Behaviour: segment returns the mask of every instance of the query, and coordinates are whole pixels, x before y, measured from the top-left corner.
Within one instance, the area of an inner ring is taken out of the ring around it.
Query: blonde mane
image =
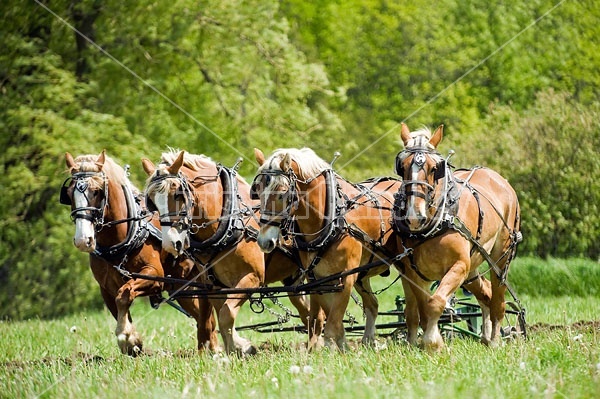
[[[161,163],[156,166],[156,170],[154,174],[148,177],[146,184],[146,194],[150,194],[154,192],[163,193],[168,193],[170,190],[170,183],[169,179],[164,180],[157,182],[153,182],[154,177],[161,174],[167,173],[167,169],[177,158],[181,150],[172,148],[169,148],[169,150],[161,154]],[[218,165],[208,156],[201,154],[191,154],[184,150],[183,166],[194,172],[206,171],[206,169],[213,169],[215,174],[217,173]],[[248,184],[243,177],[236,173],[236,177],[239,183],[247,185]]]
[[[212,167],[216,167],[215,162],[209,157],[202,154],[191,154],[184,150],[184,166],[191,170],[196,171]],[[181,151],[181,150],[171,148],[170,150],[161,154],[161,159],[164,164],[169,165],[173,163]]]
[[[287,148],[277,149],[269,158],[265,160],[264,164],[259,168],[258,173],[261,173],[264,169],[275,170],[281,170],[280,165],[285,156],[289,155],[292,161],[296,163],[299,169],[298,178],[302,180],[307,180],[316,177],[324,171],[331,168],[330,164],[322,159],[310,148],[305,147],[300,149],[296,148]]]
[[[104,172],[108,179],[122,186],[130,186],[134,191],[138,191],[132,184],[128,178],[123,168],[114,161],[109,156],[105,156],[105,161],[102,170]],[[70,171],[71,173],[76,172],[100,172],[100,169],[96,163],[98,156],[90,154],[88,155],[81,155],[75,158],[74,160],[76,164]],[[93,176],[89,182],[91,189],[104,189],[104,182],[102,176]]]
[[[431,144],[429,142],[432,136],[431,130],[425,126],[424,126],[419,129],[410,133],[411,138],[405,147],[407,148],[420,147],[428,148],[435,151],[435,147]]]

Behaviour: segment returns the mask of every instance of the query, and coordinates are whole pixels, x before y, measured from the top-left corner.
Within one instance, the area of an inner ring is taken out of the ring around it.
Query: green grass
[[[542,262],[539,258],[524,257],[517,257],[510,268],[509,278],[517,291],[533,296],[600,296],[600,266],[598,262],[587,259],[572,259],[566,260],[552,258]]]
[[[297,333],[262,334],[246,330],[243,335],[262,347],[258,355],[245,359],[195,354],[195,329],[192,321],[167,306],[154,310],[143,300],[137,302],[132,311],[135,323],[143,338],[148,354],[135,359],[120,355],[114,335],[115,322],[107,311],[88,312],[48,321],[0,322],[0,398],[40,397],[45,398],[114,398],[133,397],[156,398],[174,397],[199,398],[213,397],[226,398],[437,398],[441,397],[482,398],[592,398],[600,396],[600,300],[597,296],[547,296],[531,295],[519,291],[521,301],[526,308],[530,333],[528,339],[509,342],[492,350],[471,339],[455,339],[449,342],[447,352],[433,356],[401,343],[380,340],[381,348],[374,350],[357,345],[357,337],[351,336],[353,350],[343,354],[324,351],[308,354],[304,348],[305,337]],[[256,316],[246,306],[240,314],[239,325],[272,319],[268,312]],[[395,285],[380,295],[381,310],[393,309],[393,299],[400,293]],[[361,322],[360,311],[354,303],[349,310]],[[389,280],[382,279],[375,284],[382,288]]]

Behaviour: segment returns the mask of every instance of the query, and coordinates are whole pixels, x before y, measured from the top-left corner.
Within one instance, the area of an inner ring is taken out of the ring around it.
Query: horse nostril
[[[180,241],[176,241],[175,244],[175,249],[178,251],[176,252],[181,252],[182,248],[182,242]]]
[[[91,247],[93,242],[92,238],[90,237],[88,238],[86,243],[87,247]]]

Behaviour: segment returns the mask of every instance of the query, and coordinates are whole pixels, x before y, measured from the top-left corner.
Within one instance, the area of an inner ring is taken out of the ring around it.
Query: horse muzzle
[[[266,253],[270,253],[276,248],[280,233],[280,228],[273,226],[263,226],[260,231],[257,238],[257,242],[261,250]]]
[[[190,244],[189,236],[187,231],[181,231],[181,232],[174,228],[172,227],[167,229],[163,229],[162,233],[163,237],[162,244],[162,248],[167,252],[171,254],[176,257],[182,255],[185,250],[189,248]]]
[[[89,236],[87,237],[75,237],[73,238],[73,242],[76,248],[81,251],[83,252],[90,253],[94,251],[96,246],[96,242],[94,237],[93,236]]]

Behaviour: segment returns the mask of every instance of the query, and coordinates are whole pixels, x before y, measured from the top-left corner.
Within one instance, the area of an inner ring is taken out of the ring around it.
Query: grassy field
[[[246,330],[242,333],[261,347],[258,355],[246,359],[228,358],[221,355],[196,355],[195,328],[193,322],[166,305],[155,311],[142,299],[133,308],[134,321],[143,338],[148,354],[135,358],[120,356],[113,333],[115,322],[107,311],[84,312],[59,319],[0,323],[0,398],[40,397],[45,398],[121,398],[126,396],[152,398],[178,397],[197,398],[211,397],[228,398],[307,398],[311,397],[344,398],[427,398],[431,397],[496,398],[600,398],[600,299],[597,295],[557,296],[550,291],[548,296],[531,295],[520,285],[518,296],[527,309],[529,336],[526,340],[509,341],[497,349],[486,348],[470,338],[450,340],[447,352],[433,356],[399,342],[381,339],[376,350],[357,345],[358,336],[349,336],[353,349],[343,354],[324,351],[308,354],[304,348],[305,337],[297,333],[280,333],[262,334]],[[272,319],[268,312],[258,315],[245,308],[240,316],[239,325]],[[380,296],[381,310],[391,310],[397,292],[395,285]],[[360,311],[354,304],[349,311],[361,322]],[[381,288],[389,281],[383,279],[377,283]]]

